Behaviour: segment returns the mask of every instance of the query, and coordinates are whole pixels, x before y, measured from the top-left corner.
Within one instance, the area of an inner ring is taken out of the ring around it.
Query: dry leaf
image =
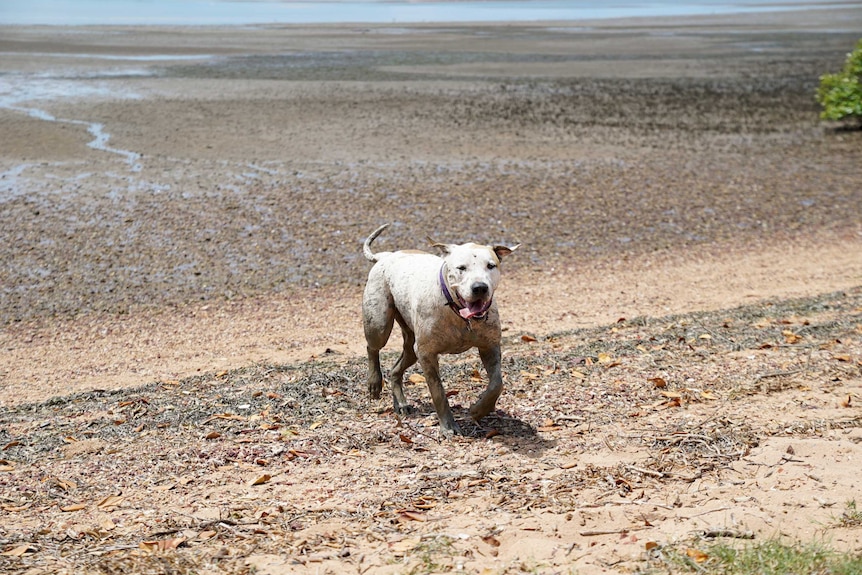
[[[682,394],[678,392],[670,391],[664,391],[660,392],[660,394],[665,397],[673,399],[678,399],[682,397]]]
[[[833,358],[838,361],[842,362],[846,362],[848,363],[852,362],[852,357],[848,354],[841,354],[837,355],[834,355]]]
[[[709,391],[704,391],[700,394],[702,398],[709,400],[717,400],[718,398],[713,392]]]
[[[202,540],[210,539],[216,535],[217,535],[217,532],[212,530],[207,530],[203,531],[198,534],[197,539]]]
[[[23,511],[27,509],[31,506],[31,502],[26,504],[17,506],[11,505],[6,505],[0,506],[0,508],[7,512],[18,512]]]
[[[398,512],[399,517],[405,519],[421,522],[427,521],[427,517],[426,514],[421,512],[408,510],[403,510]]]
[[[142,549],[152,551],[162,551],[175,550],[187,540],[184,538],[174,538],[170,539],[149,541],[142,541],[139,546]]]
[[[415,384],[419,384],[424,383],[426,382],[426,378],[422,375],[417,373],[413,373],[408,377],[408,381]]]
[[[851,407],[851,395],[848,394],[841,402],[841,406],[847,408]]]
[[[655,377],[647,380],[647,381],[651,383],[657,388],[663,388],[667,387],[667,383],[666,380],[661,377]]]
[[[125,497],[118,495],[109,495],[99,502],[96,506],[102,509],[106,509],[119,506],[124,500],[125,502]]]
[[[801,341],[802,337],[790,330],[783,330],[782,333],[787,344],[793,344],[797,343]]]
[[[399,434],[399,437],[401,441],[408,444],[412,444],[414,443],[412,439],[408,436],[404,434]]]
[[[9,449],[13,447],[21,445],[21,441],[13,440],[3,446],[2,450],[4,451]]]
[[[62,512],[74,512],[82,510],[86,508],[86,504],[82,503],[71,504],[60,508]]]
[[[587,378],[586,374],[584,374],[575,370],[571,370],[570,375],[574,378],[582,380]]]
[[[605,364],[609,363],[613,361],[611,356],[609,354],[602,352],[601,351],[598,355],[598,359],[599,363],[604,364]]]
[[[221,433],[214,431],[211,432],[204,436],[204,438],[208,440],[216,439],[220,437],[221,437]]]
[[[535,337],[528,335],[525,334],[521,336],[521,340],[525,342],[536,342],[537,340]]]
[[[660,546],[654,541],[649,541],[645,543],[645,550],[648,551],[658,548]]]
[[[3,552],[0,555],[8,556],[13,557],[20,557],[29,552],[34,552],[37,550],[29,544],[23,544]]]
[[[309,429],[312,430],[316,429],[324,424],[324,420],[319,420],[312,423],[309,427]]]
[[[697,549],[691,548],[686,549],[686,555],[697,563],[702,563],[709,559],[709,555],[706,553]]]
[[[264,484],[270,481],[272,477],[271,475],[267,474],[263,474],[250,483],[251,486],[255,486]]]
[[[499,547],[501,544],[499,540],[495,537],[492,535],[482,536],[482,541],[489,545],[493,547]]]

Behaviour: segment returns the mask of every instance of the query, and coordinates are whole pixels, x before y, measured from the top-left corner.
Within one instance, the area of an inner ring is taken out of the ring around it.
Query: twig
[[[641,468],[629,465],[625,467],[629,470],[637,472],[646,475],[648,475],[659,478],[663,478],[667,476],[662,472],[646,469]]]
[[[754,533],[750,531],[742,531],[737,529],[727,528],[714,528],[701,531],[696,533],[703,538],[712,538],[723,537],[741,539],[754,539],[755,537]]]
[[[585,537],[606,535],[621,534],[648,529],[650,527],[644,526],[634,527],[625,528],[614,530],[601,530],[583,531],[578,534]]]
[[[724,506],[726,507],[721,507],[714,509],[709,510],[686,517],[686,519],[692,519],[698,517],[715,512],[724,511],[732,508],[728,506]]]

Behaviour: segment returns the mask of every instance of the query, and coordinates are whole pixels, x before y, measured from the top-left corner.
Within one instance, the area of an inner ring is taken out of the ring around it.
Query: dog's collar
[[[465,317],[461,314],[461,310],[468,308],[466,304],[456,291],[453,298],[453,290],[449,288],[445,273],[446,263],[444,262],[439,269],[439,283],[443,294],[446,300],[446,305],[461,318],[469,324],[472,319],[479,320],[483,320],[487,318],[487,313],[493,301],[489,300],[481,312],[470,317]]]

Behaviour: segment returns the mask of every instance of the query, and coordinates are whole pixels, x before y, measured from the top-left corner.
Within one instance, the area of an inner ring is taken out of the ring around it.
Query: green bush
[[[821,76],[816,98],[818,102],[822,107],[821,118],[828,120],[841,120],[847,118],[853,118],[862,121],[862,40],[859,39],[853,52],[849,53],[842,71],[835,74],[826,74]]]

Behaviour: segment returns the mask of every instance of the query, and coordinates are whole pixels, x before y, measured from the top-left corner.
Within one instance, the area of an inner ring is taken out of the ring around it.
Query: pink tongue
[[[468,303],[468,307],[463,308],[459,310],[459,314],[462,318],[469,319],[484,312],[485,310],[485,303],[481,301],[476,301]]]

